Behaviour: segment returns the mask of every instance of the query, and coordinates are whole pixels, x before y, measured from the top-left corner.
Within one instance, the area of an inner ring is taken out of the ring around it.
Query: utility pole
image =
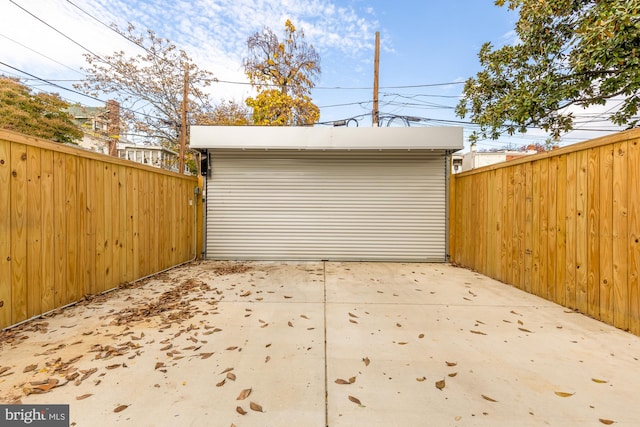
[[[181,123],[180,140],[179,163],[179,173],[182,174],[184,173],[185,156],[185,152],[187,135],[187,119],[188,97],[188,84],[189,80],[188,71],[188,64],[185,64],[184,78],[183,85],[183,95],[181,111]]]
[[[379,67],[380,45],[380,33],[376,31],[375,38],[375,43],[374,66],[374,79],[373,100],[372,123],[372,127],[379,127],[379,108],[378,104],[379,90]]]

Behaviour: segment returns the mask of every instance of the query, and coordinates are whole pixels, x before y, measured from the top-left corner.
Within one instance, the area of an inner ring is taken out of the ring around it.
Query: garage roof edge
[[[192,126],[190,147],[198,149],[294,149],[317,150],[405,150],[445,150],[456,151],[463,148],[463,131],[461,127],[384,127],[380,128],[312,127],[216,126]]]

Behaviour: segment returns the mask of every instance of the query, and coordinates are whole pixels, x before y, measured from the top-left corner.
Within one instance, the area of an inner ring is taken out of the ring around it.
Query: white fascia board
[[[198,149],[267,149],[332,150],[436,150],[456,151],[463,148],[463,129],[459,127],[399,127],[359,128],[337,127],[276,127],[254,126],[190,126],[190,147]]]

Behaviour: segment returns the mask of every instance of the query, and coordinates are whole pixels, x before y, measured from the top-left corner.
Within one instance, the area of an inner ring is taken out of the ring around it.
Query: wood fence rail
[[[451,178],[450,197],[450,255],[452,261],[528,292],[576,310],[640,336],[640,241],[640,130],[631,130],[532,156],[455,175]]]
[[[196,228],[199,222],[194,210],[199,209],[198,197],[194,194],[199,179],[7,131],[0,129],[0,329],[82,299],[85,295],[98,293],[187,261],[195,257],[198,251],[194,241],[199,234]]]

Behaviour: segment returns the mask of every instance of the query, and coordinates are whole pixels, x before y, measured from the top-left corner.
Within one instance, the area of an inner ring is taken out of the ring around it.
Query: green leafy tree
[[[98,57],[86,53],[85,58],[89,66],[85,69],[88,77],[77,88],[95,96],[106,94],[122,104],[122,120],[132,133],[149,138],[153,142],[176,149],[179,142],[185,66],[189,71],[189,102],[188,109],[190,113],[189,124],[194,124],[194,118],[212,109],[209,96],[204,90],[214,79],[210,72],[199,69],[185,51],[179,49],[168,40],[159,37],[151,30],[138,34],[132,24],[125,31],[114,25],[114,29],[126,38],[137,44],[144,52],[131,57],[122,51]]]
[[[62,143],[75,143],[82,138],[83,134],[79,127],[74,124],[73,117],[65,110],[70,106],[57,95],[43,92],[33,94],[30,88],[20,83],[18,79],[0,76],[0,128],[6,129]]]
[[[633,127],[638,124],[638,108],[640,104],[640,0],[609,1],[599,0],[495,0],[496,5],[519,11],[519,19],[515,28],[518,39],[517,43],[496,49],[489,43],[484,43],[478,55],[483,70],[466,82],[462,99],[455,110],[460,117],[470,116],[471,120],[480,125],[480,131],[474,133],[472,140],[479,137],[496,139],[503,133],[525,132],[528,126],[541,127],[557,140],[561,134],[573,129],[575,117],[566,107],[603,105],[611,98],[624,99],[619,109],[608,114],[608,119],[619,125]]]
[[[247,105],[253,109],[255,124],[284,126],[301,125],[311,125],[319,119],[319,109],[311,100],[311,90],[320,74],[320,57],[312,45],[307,44],[302,30],[297,30],[291,21],[286,20],[284,38],[281,42],[269,27],[249,37],[247,42],[250,55],[244,61],[245,72],[251,82],[258,90],[257,97],[247,98]]]

